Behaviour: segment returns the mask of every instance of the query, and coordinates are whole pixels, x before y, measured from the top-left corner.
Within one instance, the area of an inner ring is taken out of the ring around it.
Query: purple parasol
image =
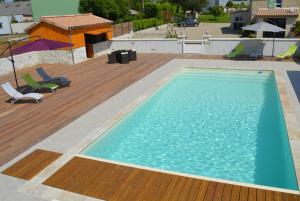
[[[12,51],[14,55],[15,54],[21,54],[29,52],[38,51],[49,50],[53,50],[73,46],[71,45],[73,44],[56,41],[44,39],[38,39],[40,40],[36,40],[25,45],[17,48]]]

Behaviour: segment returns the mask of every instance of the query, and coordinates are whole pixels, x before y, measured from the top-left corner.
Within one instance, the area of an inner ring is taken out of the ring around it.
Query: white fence
[[[17,34],[21,33],[25,33],[25,29],[35,23],[33,22],[23,22],[21,23],[12,23],[11,25],[12,33]]]

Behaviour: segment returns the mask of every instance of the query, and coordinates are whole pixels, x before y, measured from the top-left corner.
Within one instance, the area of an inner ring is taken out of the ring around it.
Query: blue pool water
[[[298,189],[296,180],[294,167],[281,106],[275,79],[273,72],[210,70],[187,68],[177,74],[172,80],[113,127],[83,151],[84,155],[178,172],[248,183],[282,188],[294,190]]]

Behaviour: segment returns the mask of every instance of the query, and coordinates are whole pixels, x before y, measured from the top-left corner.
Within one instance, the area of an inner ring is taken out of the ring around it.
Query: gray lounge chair
[[[36,70],[39,75],[43,80],[43,82],[49,83],[53,83],[63,86],[69,85],[70,83],[70,82],[67,78],[63,77],[52,77],[48,74],[46,72],[42,67],[38,68]]]
[[[23,94],[19,92],[14,88],[12,86],[9,82],[7,82],[1,85],[1,86],[6,93],[12,98],[11,102],[12,104],[18,101],[18,100],[25,99],[32,99],[36,101],[38,104],[43,99],[44,95],[37,93],[31,93]]]
[[[250,55],[250,59],[255,60],[259,58],[263,57],[263,52],[265,44],[266,43],[259,43],[256,48]]]

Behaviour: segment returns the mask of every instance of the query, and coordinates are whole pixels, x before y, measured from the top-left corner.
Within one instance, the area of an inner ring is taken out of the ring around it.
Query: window
[[[236,30],[241,30],[241,26],[242,28],[244,26],[244,22],[242,21],[244,21],[244,17],[242,16],[235,16],[234,18],[233,25],[233,29]]]
[[[236,16],[234,21],[237,22],[243,22],[243,16]]]
[[[282,6],[282,0],[276,0],[275,7],[277,8],[281,8]]]
[[[3,27],[2,23],[0,21],[0,29],[4,28]]]

